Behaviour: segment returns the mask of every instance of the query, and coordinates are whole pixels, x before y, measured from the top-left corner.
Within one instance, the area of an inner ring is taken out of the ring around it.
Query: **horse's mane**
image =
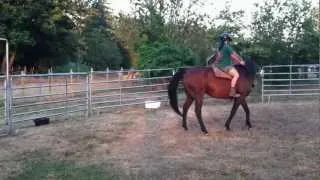
[[[235,67],[241,75],[242,74],[243,74],[248,77],[254,77],[256,74],[257,69],[256,68],[255,62],[251,60],[245,60],[245,65],[243,65],[239,64],[235,65]]]

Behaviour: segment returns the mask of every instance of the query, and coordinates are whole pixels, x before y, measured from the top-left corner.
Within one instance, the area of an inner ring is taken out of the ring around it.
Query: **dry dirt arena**
[[[243,110],[239,109],[231,124],[232,131],[228,132],[224,130],[224,124],[231,108],[232,104],[218,105],[205,105],[203,109],[204,121],[209,132],[208,136],[202,134],[192,107],[188,115],[188,122],[189,130],[185,132],[181,125],[181,118],[168,107],[162,107],[156,110],[146,110],[142,108],[131,108],[112,111],[94,116],[87,120],[69,120],[64,122],[58,121],[46,126],[25,128],[18,131],[16,135],[11,137],[1,137],[0,142],[0,178],[5,179],[12,174],[19,172],[22,162],[27,159],[29,154],[37,152],[49,152],[56,160],[64,160],[73,161],[79,164],[97,165],[115,173],[121,179],[149,180],[154,179],[174,180],[227,179],[247,179],[262,180],[275,179],[287,179],[316,180],[320,179],[320,102],[290,103],[273,103],[269,104],[249,103],[253,128],[249,131],[245,125],[245,115]]]

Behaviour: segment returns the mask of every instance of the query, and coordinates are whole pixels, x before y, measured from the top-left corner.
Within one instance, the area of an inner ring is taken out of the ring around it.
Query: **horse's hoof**
[[[202,131],[206,136],[208,133],[208,131],[206,130],[202,130]]]
[[[229,131],[231,130],[229,126],[225,126],[226,130]]]
[[[207,136],[208,135],[209,135],[208,131],[206,130],[202,130],[203,134]]]
[[[184,130],[187,131],[188,129],[188,128],[183,126]]]

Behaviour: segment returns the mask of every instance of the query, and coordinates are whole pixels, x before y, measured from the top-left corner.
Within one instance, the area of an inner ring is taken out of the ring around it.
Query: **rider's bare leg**
[[[222,70],[217,67],[215,66],[217,65],[212,64],[212,67],[214,72],[217,77],[225,78],[230,79],[232,79],[232,76],[226,71]]]
[[[230,91],[229,96],[236,97],[240,96],[237,94],[236,93],[235,87],[238,79],[239,79],[239,74],[235,68],[233,67],[231,68],[230,68],[228,72],[232,77],[231,83],[231,87]]]

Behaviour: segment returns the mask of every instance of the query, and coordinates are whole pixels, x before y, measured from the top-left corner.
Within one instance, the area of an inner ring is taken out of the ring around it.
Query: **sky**
[[[244,0],[232,0],[231,7],[232,10],[238,10],[242,8],[242,9],[246,10],[246,14],[251,14],[248,12],[252,12],[254,8],[253,5],[256,2],[262,1],[260,0],[246,0],[243,2]],[[218,12],[223,9],[227,0],[201,0],[204,2],[208,2],[202,10],[206,12],[212,14],[216,14],[213,12]],[[131,12],[130,4],[129,1],[131,0],[108,0],[108,1],[110,4],[111,9],[113,9],[114,13],[122,12],[126,13]],[[185,3],[188,3],[193,0],[185,0]]]
[[[251,21],[252,13],[253,13],[255,9],[254,7],[254,3],[260,3],[264,1],[265,0],[229,0],[231,2],[231,11],[240,10],[244,10],[245,12],[245,16],[243,20],[248,23]],[[218,14],[220,10],[222,10],[225,6],[225,4],[228,0],[203,0],[201,1],[206,3],[205,4],[204,9],[200,10],[210,14],[214,16]],[[130,0],[107,0],[108,3],[109,1],[110,6],[114,13],[116,13],[116,14],[120,12],[126,13],[130,13],[132,11],[130,5]],[[319,0],[311,0],[314,7],[315,6],[319,6]],[[186,3],[188,3],[192,1],[193,0],[185,0]]]

